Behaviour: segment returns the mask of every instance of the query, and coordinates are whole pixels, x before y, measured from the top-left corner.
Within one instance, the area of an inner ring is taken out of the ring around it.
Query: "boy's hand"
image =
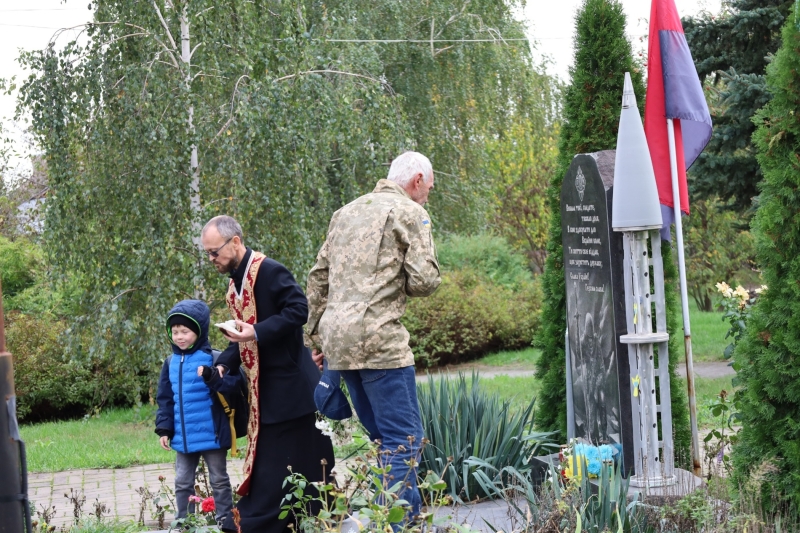
[[[225,329],[220,328],[220,330],[227,339],[232,342],[247,342],[255,339],[255,331],[253,325],[237,320],[235,321],[240,330],[237,334]]]
[[[169,437],[165,436],[161,436],[160,439],[160,444],[163,449],[167,451],[171,451],[171,449],[169,445]]]
[[[197,376],[202,378],[203,380],[207,382],[211,380],[213,376],[213,368],[201,365],[197,369]]]

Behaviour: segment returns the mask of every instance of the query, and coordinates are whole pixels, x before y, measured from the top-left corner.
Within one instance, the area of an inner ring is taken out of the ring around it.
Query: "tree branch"
[[[464,4],[459,12],[453,15],[446,21],[444,25],[439,31],[436,35],[436,38],[440,37],[446,28],[462,16],[466,10],[471,0],[467,0]]]
[[[94,310],[91,314],[92,315],[96,314],[100,309],[106,305],[115,301],[124,295],[128,293],[143,289],[143,287],[135,287],[129,288],[124,290],[115,296],[96,306]]]
[[[285,81],[302,75],[313,74],[336,74],[360,78],[369,80],[378,83],[392,91],[391,87],[387,82],[374,78],[365,75],[343,71],[324,69],[316,70],[302,71],[295,74],[289,75],[279,78],[274,79],[273,82]]]
[[[173,49],[177,51],[177,46],[173,38],[166,22],[155,0],[153,0],[153,5],[155,9],[159,19],[162,25],[166,32]]]
[[[449,49],[454,48],[454,45],[450,45],[439,49],[434,53],[434,57],[439,54]]]
[[[202,42],[195,45],[195,46],[191,51],[189,55],[189,57],[190,61],[195,52],[203,43]]]
[[[146,36],[151,34],[147,32],[136,32],[138,33],[133,33],[118,37],[114,38],[106,44],[113,44],[113,43],[129,37],[140,36]]]
[[[167,52],[172,60],[174,67],[180,69],[180,67],[173,53],[156,35],[151,32],[140,26],[125,22],[121,24],[137,29],[143,32],[148,36],[152,36],[155,41]]]
[[[150,73],[152,72],[152,68],[155,63],[159,60],[160,54],[163,52],[157,51],[153,59],[148,66],[147,71],[142,88],[142,92],[141,96],[143,99],[146,91]]]
[[[200,11],[193,16],[198,17],[208,11],[216,8],[216,6],[212,6]]]
[[[228,120],[226,122],[211,141],[212,143],[225,131],[232,121],[233,119],[234,104],[239,84],[244,78],[251,79],[248,75],[241,75],[237,80],[235,84],[231,99],[230,111]]]
[[[222,197],[224,198],[219,198],[215,200],[209,202],[205,204],[202,208],[204,210],[210,206],[216,203],[224,201],[232,201],[232,197]]]

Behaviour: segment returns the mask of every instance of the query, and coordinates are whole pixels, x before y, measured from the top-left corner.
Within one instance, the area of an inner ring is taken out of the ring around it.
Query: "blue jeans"
[[[189,496],[195,495],[195,474],[201,455],[205,461],[214,498],[217,523],[226,530],[235,530],[235,526],[232,520],[232,490],[226,467],[227,449],[216,449],[186,454],[177,452],[175,466],[175,494],[177,510],[176,519],[185,518],[189,511],[194,512],[195,503],[188,503]]]
[[[417,467],[411,468],[407,463],[412,459],[418,465],[423,435],[423,431],[416,392],[416,385],[414,367],[410,366],[405,368],[349,370],[340,372],[349,391],[355,411],[369,433],[372,440],[381,440],[381,451],[388,451],[388,463],[392,466],[385,482],[385,486],[391,486],[401,480],[405,480],[405,485],[397,495],[411,504],[411,517],[420,514],[421,499],[417,486]],[[409,442],[409,437],[413,437],[413,442]]]

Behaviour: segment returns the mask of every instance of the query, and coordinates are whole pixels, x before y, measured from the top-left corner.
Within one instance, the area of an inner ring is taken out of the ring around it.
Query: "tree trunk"
[[[191,147],[190,165],[191,169],[190,194],[190,207],[192,215],[192,240],[199,253],[195,275],[195,298],[204,299],[204,286],[201,272],[203,257],[203,249],[201,241],[201,235],[202,227],[201,223],[202,211],[200,200],[198,150],[194,142]],[[184,67],[186,90],[191,92],[191,84],[192,80],[191,67],[190,27],[188,17],[188,0],[183,6],[179,15],[181,34],[181,57]],[[194,107],[191,103],[188,110],[188,132],[190,137],[195,136],[195,129],[193,123]]]

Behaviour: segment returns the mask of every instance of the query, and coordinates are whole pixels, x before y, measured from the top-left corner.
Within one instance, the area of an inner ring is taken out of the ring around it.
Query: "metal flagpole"
[[[680,200],[675,138],[673,119],[667,119],[669,147],[675,223],[677,238],[678,260],[684,333],[684,338],[689,407],[692,442],[692,455],[693,471],[695,475],[702,476],[702,467],[700,455],[696,408],[696,400],[694,378],[688,298],[686,278]]]

